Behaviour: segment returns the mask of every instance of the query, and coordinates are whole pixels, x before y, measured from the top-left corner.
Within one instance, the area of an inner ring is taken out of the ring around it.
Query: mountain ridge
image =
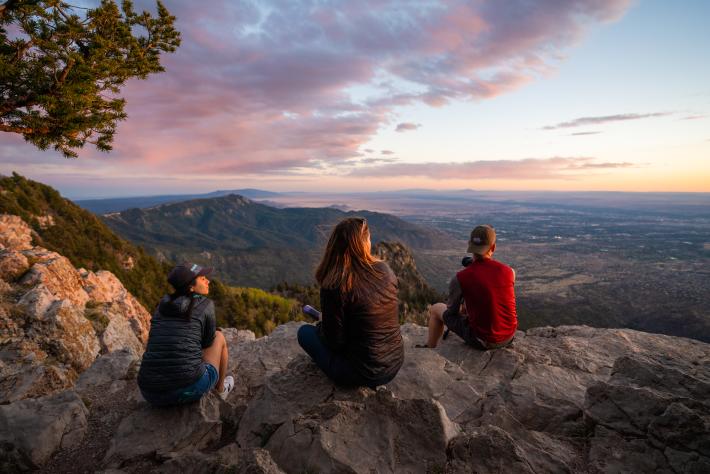
[[[443,241],[452,240],[446,234],[410,223],[391,215],[368,211],[343,211],[332,208],[277,208],[258,203],[237,195],[228,195],[222,197],[187,201],[162,205],[148,209],[134,209],[102,216],[103,220],[113,231],[148,250],[161,259],[177,261],[186,260],[200,260],[216,268],[223,279],[231,284],[270,288],[283,281],[307,285],[312,283],[314,270],[333,225],[343,218],[356,216],[366,218],[372,234],[372,242],[397,240],[412,248],[434,248]]]
[[[245,189],[227,190],[218,190],[206,193],[140,196],[92,199],[78,199],[73,201],[78,205],[96,214],[103,214],[113,212],[118,212],[134,208],[144,208],[196,199],[216,197],[232,194],[238,194],[248,198],[263,199],[279,196],[280,193],[252,188],[243,188]]]

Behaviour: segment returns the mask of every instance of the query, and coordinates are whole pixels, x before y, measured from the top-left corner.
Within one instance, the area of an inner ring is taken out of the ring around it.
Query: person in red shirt
[[[455,275],[450,282],[448,300],[447,304],[439,303],[432,305],[429,312],[429,329],[427,347],[433,348],[437,346],[443,334],[445,326],[463,339],[466,343],[483,350],[505,347],[512,342],[518,325],[514,291],[515,273],[513,269],[491,258],[496,250],[496,234],[494,228],[488,225],[476,226],[471,233],[467,251],[474,255],[473,261]]]

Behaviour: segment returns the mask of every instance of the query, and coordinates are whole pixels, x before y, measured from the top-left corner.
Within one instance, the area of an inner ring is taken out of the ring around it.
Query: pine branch
[[[57,80],[57,84],[56,84],[55,88],[58,88],[60,86],[65,82],[68,75],[75,63],[74,59],[70,59],[67,63]]]
[[[10,125],[0,124],[0,131],[15,133],[24,134],[22,135],[33,134],[45,134],[49,133],[49,129],[45,127],[40,128],[36,128],[16,126]]]

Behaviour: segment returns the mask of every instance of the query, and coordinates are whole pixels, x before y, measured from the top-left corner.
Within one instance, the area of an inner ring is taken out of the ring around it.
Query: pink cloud
[[[416,123],[406,122],[402,122],[404,123],[399,123],[396,127],[395,131],[397,132],[401,132],[410,131],[418,129],[421,125]]]
[[[166,72],[142,81],[131,81],[124,90],[127,99],[129,119],[120,125],[112,153],[106,156],[88,148],[79,154],[96,166],[123,164],[145,173],[235,174],[273,172],[312,166],[324,162],[336,164],[360,155],[359,149],[390,121],[397,107],[421,103],[439,106],[454,100],[484,100],[519,88],[554,66],[560,51],[575,44],[595,24],[616,20],[629,8],[630,0],[472,2],[461,0],[422,1],[366,0],[356,2],[297,0],[291,2],[216,0],[207,7],[197,2],[174,2],[167,6],[176,17],[184,41],[176,53],[165,57]],[[352,101],[348,88],[366,85],[384,92],[362,103]],[[381,85],[382,74],[417,85],[418,93]],[[136,7],[154,10],[154,1],[139,0]],[[41,153],[26,144],[26,153],[42,161]],[[0,134],[0,145],[17,142]],[[402,123],[401,130],[411,130],[415,124]]]
[[[487,160],[453,163],[398,163],[355,169],[349,173],[353,176],[388,177],[393,176],[426,177],[436,179],[517,179],[529,180],[538,179],[574,179],[580,177],[580,171],[593,169],[600,170],[633,167],[631,163],[623,162],[617,163],[613,162],[601,163],[594,162],[594,158],[586,157],[553,157],[549,158],[530,158],[518,160]]]
[[[666,116],[670,115],[672,112],[655,112],[653,113],[647,113],[643,114],[633,113],[619,114],[603,116],[585,117],[578,118],[573,120],[543,127],[542,130],[553,130],[565,128],[571,128],[590,125],[598,125],[615,122],[636,120]]]

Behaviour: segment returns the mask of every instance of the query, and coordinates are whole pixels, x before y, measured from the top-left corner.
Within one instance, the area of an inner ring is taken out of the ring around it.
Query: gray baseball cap
[[[481,255],[485,254],[496,241],[496,233],[493,227],[489,225],[479,225],[473,229],[470,235],[467,252],[474,254]]]

